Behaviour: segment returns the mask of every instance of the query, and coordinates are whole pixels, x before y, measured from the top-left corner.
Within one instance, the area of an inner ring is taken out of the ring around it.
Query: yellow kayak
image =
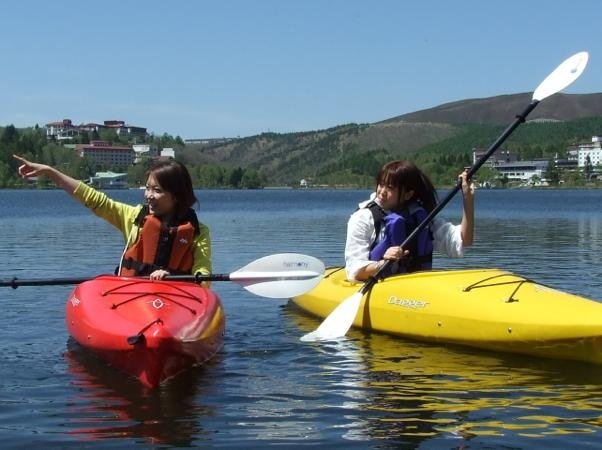
[[[419,340],[459,344],[490,350],[518,353],[550,358],[575,360],[602,364],[602,303],[547,287],[507,271],[494,269],[430,271],[399,275],[379,281],[363,298],[354,321],[354,326]],[[342,268],[329,268],[321,282],[312,290],[291,300],[298,306],[313,315],[324,318],[341,302],[359,291],[363,284],[348,282]]]

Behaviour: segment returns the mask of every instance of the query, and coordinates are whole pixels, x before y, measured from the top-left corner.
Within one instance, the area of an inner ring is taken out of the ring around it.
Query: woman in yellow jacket
[[[198,221],[193,205],[197,202],[192,186],[191,178],[185,166],[173,160],[160,162],[155,165],[148,171],[144,195],[146,204],[134,206],[112,200],[105,194],[65,174],[50,166],[31,162],[17,155],[13,155],[16,160],[20,162],[19,173],[22,178],[45,176],[74,197],[100,217],[106,220],[122,232],[126,243],[117,273],[124,276],[148,276],[152,279],[162,279],[169,274],[201,274],[206,275],[211,273],[211,250],[209,230],[206,226]]]

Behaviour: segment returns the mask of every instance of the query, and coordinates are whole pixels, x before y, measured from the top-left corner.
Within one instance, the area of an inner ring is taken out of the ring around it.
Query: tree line
[[[19,129],[11,125],[0,127],[0,188],[17,188],[32,185],[20,179],[17,172],[17,163],[11,155],[17,154],[33,161],[50,165],[77,179],[86,180],[93,176],[99,169],[90,157],[81,157],[72,149],[46,139],[46,130],[36,125],[36,127]],[[264,187],[267,179],[257,170],[248,168],[222,166],[213,164],[188,164],[187,161],[182,161],[188,167],[195,188],[220,188],[253,189]],[[102,132],[84,133],[69,143],[89,143],[90,139],[98,139],[121,144],[128,144],[127,139],[119,136],[113,131],[100,131]],[[152,161],[148,160],[128,168],[127,181],[133,188],[143,185]],[[161,148],[170,147],[179,150],[184,149],[184,143],[181,138],[165,134],[161,136],[151,135],[143,142]],[[36,184],[42,188],[53,185],[49,180],[39,179]],[[110,170],[112,167],[101,167],[102,170]]]

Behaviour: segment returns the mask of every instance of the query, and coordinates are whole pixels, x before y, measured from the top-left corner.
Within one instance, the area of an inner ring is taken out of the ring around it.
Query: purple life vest
[[[374,221],[376,234],[376,241],[371,244],[369,256],[370,260],[379,261],[383,256],[388,247],[401,245],[412,232],[427,216],[426,210],[419,204],[413,203],[406,207],[399,213],[394,212],[386,213],[376,202],[372,202],[366,206],[372,213]],[[414,239],[407,244],[405,250],[409,250],[409,255],[403,258],[396,264],[391,264],[392,273],[403,273],[424,270],[430,270],[432,267],[433,237],[429,227],[425,227]],[[384,225],[383,239],[379,241],[380,231]]]

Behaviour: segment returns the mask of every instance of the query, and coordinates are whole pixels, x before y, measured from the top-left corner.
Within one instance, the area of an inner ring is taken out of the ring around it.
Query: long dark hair
[[[407,160],[396,160],[386,164],[381,168],[376,177],[376,185],[381,185],[395,187],[399,188],[399,197],[397,202],[400,209],[403,205],[402,196],[404,192],[414,190],[414,195],[409,201],[415,200],[420,202],[427,212],[431,212],[435,207],[438,201],[436,191],[434,186],[428,177],[413,163]]]
[[[152,175],[161,188],[170,193],[176,198],[175,215],[178,219],[185,219],[188,215],[190,210],[193,206],[198,201],[194,193],[190,174],[184,165],[174,160],[160,161],[150,168],[147,173],[147,178]]]

